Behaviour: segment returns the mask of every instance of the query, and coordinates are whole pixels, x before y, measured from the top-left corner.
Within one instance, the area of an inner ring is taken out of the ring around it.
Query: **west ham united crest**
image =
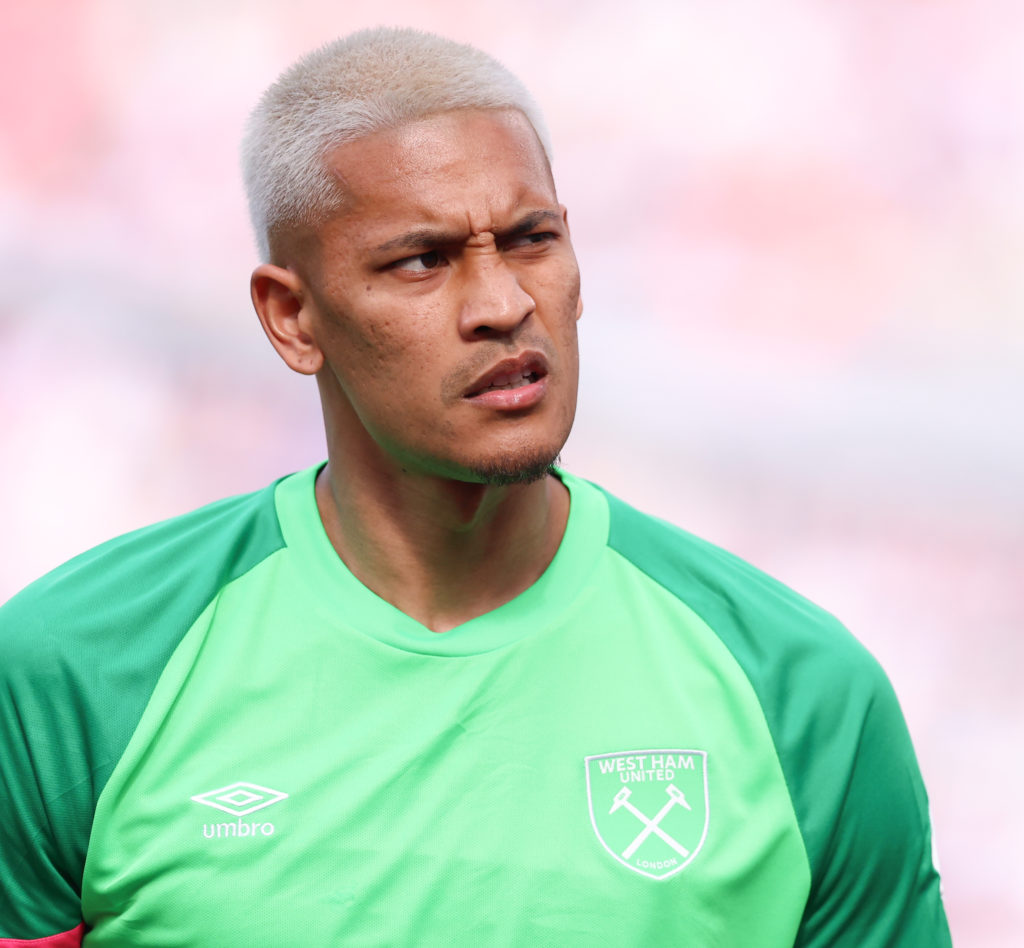
[[[633,871],[657,880],[665,879],[684,869],[698,854],[706,839],[709,816],[707,772],[707,754],[704,750],[630,750],[585,758],[589,804],[592,823],[597,837],[614,858]]]

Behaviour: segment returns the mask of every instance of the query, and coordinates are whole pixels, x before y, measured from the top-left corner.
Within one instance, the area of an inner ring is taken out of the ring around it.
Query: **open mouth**
[[[492,378],[483,386],[469,393],[468,397],[473,397],[490,391],[509,390],[525,387],[539,380],[541,373],[533,369],[527,370],[499,373]]]
[[[526,389],[543,380],[548,374],[547,362],[543,354],[536,352],[526,352],[515,358],[505,360],[495,365],[468,387],[463,396],[468,399],[484,398],[489,403],[497,399],[502,404],[500,393]],[[522,392],[522,398],[529,398],[529,392]],[[506,400],[516,396],[505,396]]]

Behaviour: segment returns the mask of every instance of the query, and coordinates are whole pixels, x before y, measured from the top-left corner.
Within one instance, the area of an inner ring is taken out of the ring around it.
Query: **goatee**
[[[519,457],[501,458],[491,463],[472,468],[472,472],[479,481],[490,486],[506,486],[518,484],[529,484],[540,480],[553,473],[561,455],[557,454],[553,457],[545,456],[541,458],[525,459]]]

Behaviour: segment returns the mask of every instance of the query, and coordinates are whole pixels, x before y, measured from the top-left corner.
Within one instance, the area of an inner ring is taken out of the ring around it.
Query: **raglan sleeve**
[[[814,816],[808,807],[807,827],[813,839],[811,891],[796,945],[803,948],[950,948],[951,940],[935,866],[927,796],[904,718],[888,678],[874,660],[867,656],[853,674],[859,678],[844,696],[845,709],[826,735],[825,729],[817,733],[818,742],[832,742],[832,748],[818,746],[817,752],[829,762],[830,772],[816,795],[813,787],[802,788],[805,798],[816,797]]]
[[[78,725],[74,722],[73,694],[68,693],[64,664],[41,631],[30,596],[23,594],[0,608],[0,948],[35,946],[66,948],[81,945],[83,934],[80,887],[89,817],[79,781],[89,779],[75,762],[82,759],[74,747]]]

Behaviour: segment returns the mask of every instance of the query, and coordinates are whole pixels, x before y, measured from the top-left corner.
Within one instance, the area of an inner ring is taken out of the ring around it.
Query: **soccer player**
[[[37,581],[0,611],[0,946],[458,946],[858,948],[949,945],[921,780],[895,696],[877,664],[832,618],[752,567],[554,467],[575,415],[580,282],[565,210],[557,200],[542,123],[522,84],[482,52],[410,30],[359,32],[305,57],[269,89],[253,115],[244,146],[246,182],[264,259],[251,276],[252,300],[268,338],[289,368],[317,379],[327,436],[327,464],[104,544]]]

